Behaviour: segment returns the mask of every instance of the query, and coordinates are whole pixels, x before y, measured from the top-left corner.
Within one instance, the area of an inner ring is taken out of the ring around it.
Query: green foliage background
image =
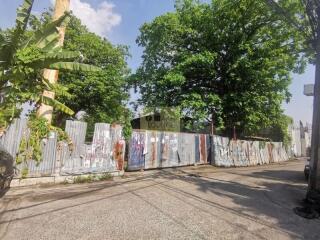
[[[282,105],[283,101],[289,101],[291,95],[288,90],[292,72],[303,72],[306,62],[302,53],[304,46],[303,37],[299,31],[283,21],[279,15],[274,13],[264,1],[246,0],[213,0],[208,4],[190,0],[178,0],[175,5],[175,12],[165,14],[156,18],[151,22],[141,26],[137,43],[144,48],[143,63],[131,79],[132,84],[138,86],[142,96],[139,103],[149,106],[177,106],[181,107],[183,115],[191,117],[195,121],[214,121],[215,126],[225,135],[232,135],[233,126],[237,126],[238,136],[253,135],[259,135],[260,131],[269,128],[277,128],[282,129],[280,135],[286,135],[288,122],[283,114]]]
[[[65,87],[68,91],[69,95],[58,95],[57,99],[70,107],[74,112],[83,111],[87,112],[84,120],[88,123],[88,140],[92,136],[94,129],[94,124],[98,122],[113,123],[117,123],[124,126],[124,134],[127,138],[131,133],[131,127],[130,123],[131,113],[126,106],[129,99],[127,77],[130,72],[126,62],[129,55],[127,46],[117,45],[113,45],[105,38],[103,38],[91,32],[82,24],[80,20],[72,14],[66,31],[64,45],[64,49],[81,53],[80,61],[84,63],[100,67],[100,71],[94,72],[83,72],[79,71],[75,72],[64,71],[60,71],[59,78],[59,83]],[[31,27],[36,30],[49,22],[52,12],[49,11],[42,14],[40,19],[33,17]],[[59,126],[63,127],[68,116],[62,112],[55,112],[54,123]]]

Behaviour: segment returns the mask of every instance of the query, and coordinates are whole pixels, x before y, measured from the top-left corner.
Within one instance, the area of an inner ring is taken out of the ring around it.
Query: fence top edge
[[[236,142],[248,142],[252,143],[254,142],[276,144],[283,144],[283,142],[266,141],[260,140],[254,140],[236,139],[237,140],[230,138],[218,135],[214,135],[202,133],[194,133],[182,132],[164,131],[154,130],[138,129],[134,129],[131,131],[138,133],[149,133],[147,132],[156,133],[163,133],[176,134],[180,134],[197,135],[203,135],[216,137],[228,139],[229,141]]]

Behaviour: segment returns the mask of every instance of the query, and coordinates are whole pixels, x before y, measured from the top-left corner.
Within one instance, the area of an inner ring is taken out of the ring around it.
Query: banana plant
[[[72,110],[59,101],[47,97],[42,94],[45,90],[54,92],[56,94],[63,94],[68,95],[67,89],[57,83],[53,84],[43,77],[43,69],[52,69],[66,71],[100,71],[98,67],[81,63],[81,53],[77,52],[66,51],[58,45],[59,37],[58,29],[62,27],[66,27],[70,19],[70,13],[66,13],[58,19],[47,24],[42,28],[36,31],[28,31],[28,24],[34,0],[24,0],[23,4],[17,9],[17,13],[16,24],[13,30],[8,30],[0,32],[0,93],[3,97],[0,106],[0,135],[14,119],[19,116],[25,103],[35,106],[33,113],[34,114],[37,108],[43,103],[51,106],[56,110],[62,111],[70,115],[75,114]],[[40,141],[46,135],[46,131],[42,131],[42,134],[32,134],[38,139],[34,145],[27,149],[39,149]],[[24,159],[29,158],[33,158],[40,159],[38,152],[34,154],[26,154],[26,147],[25,151],[21,150],[20,153],[25,154]],[[30,117],[29,121],[44,123],[43,119],[39,120],[38,117]],[[30,131],[37,131],[37,125],[30,123],[29,126],[36,126]],[[50,126],[46,129],[50,130]]]

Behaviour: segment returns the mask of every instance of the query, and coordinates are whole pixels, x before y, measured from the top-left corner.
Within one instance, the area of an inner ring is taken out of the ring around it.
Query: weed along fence
[[[289,158],[282,143],[253,141],[233,140],[215,135],[211,140],[209,135],[201,134],[176,133],[168,132],[146,131],[140,131],[134,130],[129,145],[129,150],[128,169],[131,170],[169,167],[184,166],[210,163],[213,165],[222,167],[243,166],[251,166],[287,161]]]
[[[99,123],[95,124],[95,129],[92,144],[86,144],[85,139],[87,128],[87,123],[78,121],[67,121],[65,130],[73,142],[73,150],[70,151],[68,144],[64,142],[58,142],[56,133],[51,132],[47,139],[42,141],[42,156],[43,160],[37,165],[35,161],[30,161],[26,164],[21,164],[16,166],[20,171],[20,175],[26,169],[28,169],[28,177],[57,176],[94,173],[103,173],[107,172],[114,173],[123,171],[125,151],[125,142],[122,137],[122,127],[118,125],[112,125],[104,123]],[[5,135],[0,138],[0,142],[13,157],[18,151],[20,142],[23,134],[27,131],[27,123],[26,119],[16,119],[6,132]]]

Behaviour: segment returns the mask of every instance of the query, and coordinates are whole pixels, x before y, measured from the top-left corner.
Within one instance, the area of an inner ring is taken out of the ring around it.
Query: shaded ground
[[[303,173],[304,161],[293,161],[285,164],[250,168],[219,169],[209,166],[191,167],[134,173],[130,173],[123,178],[114,181],[79,185],[58,186],[43,188],[21,188],[11,189],[5,197],[0,200],[0,239],[182,239],[320,239],[320,220],[306,220],[295,215],[292,210],[303,198],[307,187]]]

